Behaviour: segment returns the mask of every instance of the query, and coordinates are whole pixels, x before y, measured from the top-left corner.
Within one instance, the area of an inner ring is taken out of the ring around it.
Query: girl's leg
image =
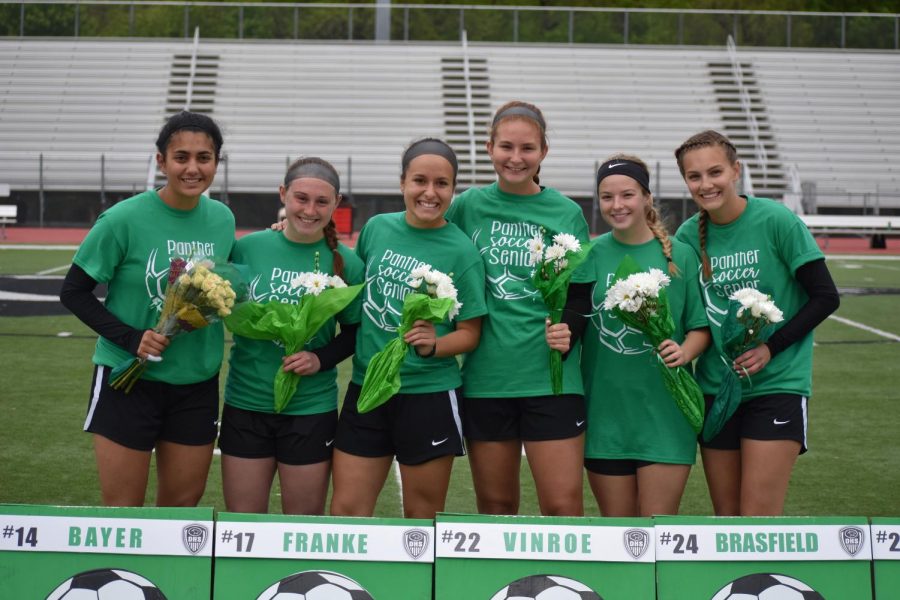
[[[254,513],[268,513],[269,498],[276,465],[274,457],[258,458],[244,458],[222,453],[221,464],[224,497],[227,510],[231,512]]]
[[[214,443],[196,446],[164,441],[158,441],[156,448],[156,459],[158,484],[156,506],[196,506],[203,495],[212,458]]]
[[[743,438],[741,442],[742,465],[740,491],[740,514],[744,516],[780,516],[783,512],[783,507],[792,470],[801,449],[801,443],[790,440],[755,440]]]
[[[403,509],[405,518],[412,518],[433,519],[437,513],[444,509],[450,478],[454,456],[448,455],[415,465],[400,465],[400,471],[403,490]]]
[[[467,448],[476,497],[477,509],[480,514],[514,515],[518,513],[520,498],[519,476],[522,446],[520,440],[510,440],[506,441],[468,441]]]
[[[102,501],[105,506],[143,506],[149,476],[150,452],[128,448],[98,434],[93,434],[93,440],[101,490]]]
[[[690,465],[654,463],[637,469],[638,515],[645,517],[656,515],[677,515],[680,503],[690,472]]]
[[[333,456],[333,492],[329,514],[336,516],[373,516],[378,496],[383,486],[392,463],[392,456],[377,457],[373,458],[354,455],[335,449]]]
[[[704,470],[715,515],[720,516],[739,516],[741,512],[741,480],[742,454],[740,450],[725,450],[706,448],[702,448],[701,453]]]
[[[584,457],[584,433],[575,437],[559,440],[537,441],[525,441],[525,451],[535,482],[541,514],[545,516],[583,516],[583,477],[582,472]]]
[[[633,475],[603,475],[588,471],[587,475],[589,483],[602,515],[606,517],[638,517],[638,496],[637,477]]]
[[[323,461],[318,463],[302,465],[291,465],[283,463],[278,463],[278,470],[282,496],[282,509],[284,514],[324,515],[325,505],[331,468],[331,461]]]

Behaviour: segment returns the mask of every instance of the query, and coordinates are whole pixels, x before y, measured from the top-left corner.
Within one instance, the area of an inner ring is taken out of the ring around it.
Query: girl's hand
[[[317,355],[311,352],[305,351],[301,351],[296,353],[283,357],[283,370],[286,372],[292,372],[298,375],[311,375],[319,372],[321,365],[320,361]]]
[[[771,360],[771,353],[767,345],[763,343],[737,357],[733,363],[733,367],[738,376],[742,378],[749,375],[754,375],[763,369]]]
[[[272,224],[270,227],[271,230],[276,231],[283,231],[286,227],[287,220],[286,218]]]
[[[436,348],[436,340],[437,338],[434,324],[426,320],[418,320],[414,322],[413,327],[404,335],[404,341],[414,347],[417,354],[421,356],[432,356]]]
[[[674,368],[682,366],[688,362],[684,351],[680,345],[671,339],[666,339],[657,348],[658,353],[668,368]]]
[[[162,360],[161,355],[170,342],[169,338],[152,330],[146,330],[141,339],[137,353],[138,358],[155,362]]]
[[[564,353],[569,351],[571,346],[571,332],[567,323],[552,324],[549,316],[545,321],[545,338],[548,345],[552,350],[557,350]]]

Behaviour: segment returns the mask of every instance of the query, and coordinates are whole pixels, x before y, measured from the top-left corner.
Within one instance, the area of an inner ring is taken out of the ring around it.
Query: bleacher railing
[[[900,13],[841,13],[692,9],[442,5],[366,3],[183,2],[109,0],[67,1],[56,0],[0,1],[0,36],[44,36],[186,38],[199,25],[207,38],[236,39],[375,40],[377,29],[390,29],[380,35],[395,41],[459,41],[462,30],[467,30],[469,42],[689,45],[693,46],[722,45],[729,34],[743,47],[846,48],[900,50]],[[375,27],[378,21],[391,24],[389,28]]]

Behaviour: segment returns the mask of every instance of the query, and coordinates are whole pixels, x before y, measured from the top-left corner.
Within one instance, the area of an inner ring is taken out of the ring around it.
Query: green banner
[[[651,520],[547,517],[513,517],[440,514],[435,522],[435,600],[523,600],[549,598],[577,598],[581,600],[653,600],[655,596],[654,567],[654,534]]]
[[[865,600],[872,597],[870,566],[872,555],[868,522],[865,518],[818,517],[744,518],[659,517],[655,519],[658,600],[725,600],[757,598],[802,598],[806,600]]]
[[[875,595],[878,600],[896,598],[900,598],[900,518],[871,518],[871,537],[873,550]]]
[[[283,598],[351,598],[355,600],[431,600],[434,553],[432,522],[427,520],[346,518],[219,513],[216,521],[215,600],[279,600]]]
[[[213,512],[211,508],[113,508],[0,505],[0,598],[24,598],[40,600],[150,598],[157,600],[193,600],[210,598],[211,590]]]

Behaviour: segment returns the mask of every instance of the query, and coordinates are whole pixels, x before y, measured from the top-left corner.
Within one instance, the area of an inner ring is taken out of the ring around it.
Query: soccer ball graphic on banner
[[[744,576],[729,583],[716,594],[711,600],[824,600],[823,596],[802,582],[787,576],[776,574],[757,573]]]
[[[120,569],[98,569],[77,574],[65,581],[47,596],[47,600],[166,600],[165,595],[151,582],[145,578],[132,572]]]
[[[553,575],[533,575],[516,580],[500,590],[490,600],[604,600],[596,592],[586,585],[576,580],[565,577]]]
[[[338,573],[327,571],[305,571],[285,577],[268,588],[258,596],[256,600],[373,600],[372,596],[359,584],[353,580]]]

